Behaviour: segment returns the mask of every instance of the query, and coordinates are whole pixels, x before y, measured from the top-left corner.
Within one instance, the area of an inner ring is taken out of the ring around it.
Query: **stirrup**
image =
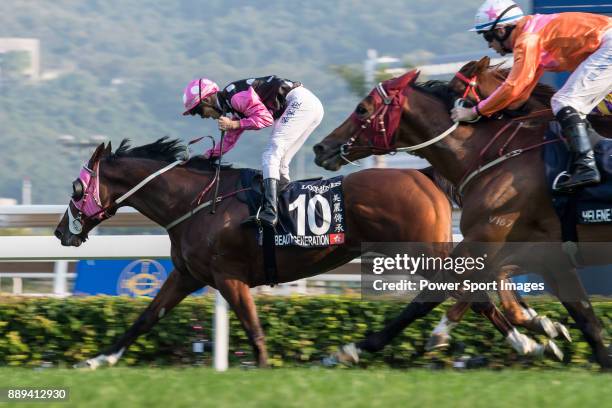
[[[575,180],[573,185],[569,186],[558,186],[558,182],[556,185],[556,191],[565,192],[574,192],[576,188],[580,188],[599,184],[601,181],[601,177],[593,177],[595,178],[580,180],[582,181]]]
[[[557,175],[553,181],[552,186],[552,190],[554,191],[561,192],[565,192],[574,191],[570,188],[571,189],[565,188],[559,188],[557,185],[562,177],[566,177],[568,179],[572,178],[570,173],[566,171],[562,171]]]
[[[255,226],[261,228],[262,225],[259,217],[260,211],[261,213],[262,206],[259,206],[259,207],[256,214],[248,217],[242,221],[240,225],[247,226]]]

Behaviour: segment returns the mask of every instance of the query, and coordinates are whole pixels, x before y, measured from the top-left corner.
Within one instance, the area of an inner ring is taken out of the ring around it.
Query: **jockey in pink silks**
[[[262,155],[262,164],[264,180],[263,207],[257,218],[251,216],[247,221],[259,221],[265,225],[274,227],[278,221],[277,208],[278,181],[283,185],[290,181],[289,172],[290,161],[308,137],[320,123],[324,114],[322,105],[318,98],[300,83],[272,76],[234,81],[221,90],[214,81],[204,78],[192,80],[184,90],[183,99],[185,110],[183,115],[199,115],[203,118],[217,119],[219,129],[227,132],[224,139],[223,154],[233,148],[242,133],[246,130],[257,130],[272,126],[272,133]],[[204,153],[208,157],[220,157],[220,145]],[[231,118],[223,116],[228,113],[232,114]]]

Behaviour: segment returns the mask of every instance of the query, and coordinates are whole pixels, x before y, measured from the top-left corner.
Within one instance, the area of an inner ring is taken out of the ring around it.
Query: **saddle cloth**
[[[600,184],[585,187],[578,189],[572,194],[560,193],[553,189],[554,181],[561,172],[568,170],[570,154],[564,142],[546,144],[543,148],[543,159],[545,166],[545,173],[554,208],[562,222],[562,226],[567,223],[578,224],[612,224],[612,139],[600,139],[594,147],[597,165],[603,178]],[[560,140],[558,126],[552,126],[545,136],[545,140]]]
[[[279,221],[275,229],[274,238],[275,246],[324,247],[343,244],[345,240],[346,226],[342,185],[343,175],[328,179],[312,179],[295,181],[290,183],[279,192],[278,203]],[[251,188],[242,199],[248,205],[250,215],[256,215],[262,203],[261,186],[261,172],[250,169],[242,169],[241,174],[241,180],[242,188]],[[258,230],[258,243],[262,241]]]

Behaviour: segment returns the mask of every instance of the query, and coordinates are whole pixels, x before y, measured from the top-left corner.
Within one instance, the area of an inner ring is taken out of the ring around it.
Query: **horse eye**
[[[73,191],[72,196],[73,199],[78,201],[79,200],[83,197],[84,193],[84,188],[82,183],[80,179],[76,179],[78,180],[73,181],[72,186]]]
[[[361,116],[362,115],[364,115],[368,113],[368,111],[362,104],[358,105],[355,111],[356,113],[357,114]]]

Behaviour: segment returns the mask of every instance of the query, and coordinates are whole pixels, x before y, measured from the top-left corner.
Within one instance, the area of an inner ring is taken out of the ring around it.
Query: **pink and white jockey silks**
[[[245,117],[241,119],[237,114],[232,116],[232,120],[240,120],[240,129],[227,131],[224,138],[223,149],[224,154],[232,149],[242,134],[246,130],[257,130],[271,126],[274,122],[272,115],[262,102],[257,93],[251,87],[244,91],[237,93],[232,97],[230,102],[234,111],[242,113]],[[218,144],[214,149],[209,149],[205,154],[206,157],[219,156],[220,147]]]
[[[205,78],[201,78],[199,79],[195,79],[189,82],[183,93],[183,102],[185,110],[183,115],[188,115],[190,111],[194,108],[204,99],[219,91],[218,85],[214,82]]]
[[[244,130],[257,130],[274,125],[273,130],[262,157],[262,165],[265,178],[271,178],[280,179],[281,175],[289,181],[289,162],[308,137],[320,123],[324,113],[322,105],[318,98],[302,85],[290,90],[286,97],[285,109],[275,122],[272,112],[265,106],[260,97],[252,87],[234,94],[229,101],[234,114],[233,119],[240,121],[240,128],[226,132],[223,145],[223,153],[228,152],[234,147]],[[217,145],[214,150],[210,149],[205,153],[205,157],[219,156],[221,146]]]
[[[83,186],[84,195],[78,200],[72,199],[73,205],[83,214],[88,217],[95,216],[96,219],[102,219],[104,216],[103,208],[99,196],[99,177],[97,177],[97,173],[99,170],[99,164],[96,164],[95,168],[93,171],[89,169],[84,165],[79,174],[79,179]]]
[[[281,117],[275,121],[272,134],[262,155],[263,178],[283,179],[287,182],[290,181],[289,170],[290,161],[304,143],[307,138],[322,121],[324,114],[324,109],[319,99],[310,91],[303,86],[291,90],[286,98],[287,106]]]

